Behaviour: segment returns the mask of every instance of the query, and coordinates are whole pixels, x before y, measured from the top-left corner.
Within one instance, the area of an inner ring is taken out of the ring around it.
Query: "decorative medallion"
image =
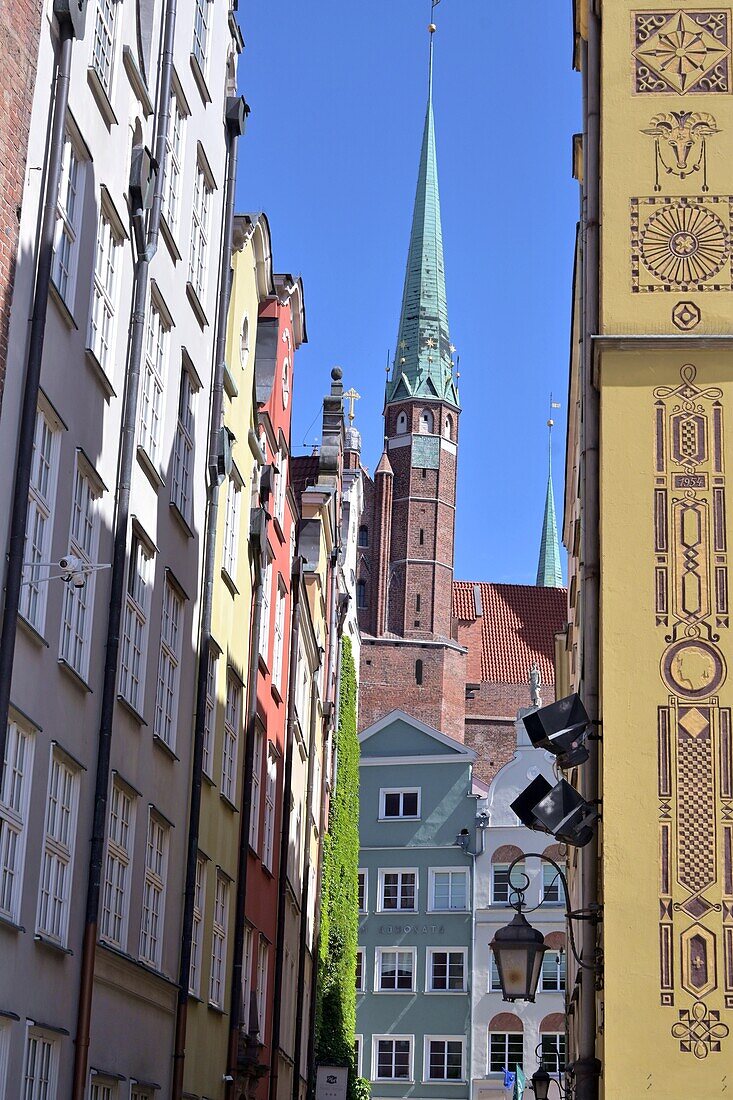
[[[690,331],[698,326],[701,320],[701,310],[694,302],[688,301],[678,302],[672,312],[672,323],[679,329],[683,331]]]
[[[660,169],[667,175],[672,175],[683,180],[701,171],[702,177],[702,190],[705,194],[709,189],[707,181],[707,138],[720,132],[713,114],[705,112],[674,111],[655,115],[642,133],[655,137],[655,192],[661,192]]]
[[[693,1053],[697,1059],[704,1059],[712,1052],[720,1052],[722,1039],[726,1038],[730,1032],[728,1026],[720,1021],[720,1012],[708,1009],[703,1001],[696,1001],[690,1010],[680,1010],[678,1014],[679,1022],[672,1026],[672,1036],[680,1041],[680,1051],[684,1053]]]
[[[664,93],[675,92],[681,95],[692,94],[728,93],[731,89],[730,66],[730,10],[660,11],[633,12],[635,92],[640,93]]]
[[[661,667],[662,676],[668,688],[676,694],[692,699],[703,698],[715,693],[724,681],[726,676],[726,670],[722,655],[715,647],[699,639],[679,641],[668,648],[662,658]]]
[[[632,290],[646,292],[726,290],[733,289],[730,248],[731,202],[729,197],[711,197],[631,199],[632,262]]]

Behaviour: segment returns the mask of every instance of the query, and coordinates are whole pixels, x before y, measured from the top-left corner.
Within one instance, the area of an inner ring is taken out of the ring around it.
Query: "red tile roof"
[[[567,590],[563,588],[457,581],[453,585],[453,614],[459,620],[472,624],[478,617],[474,589],[479,588],[482,614],[482,631],[481,682],[511,684],[527,683],[531,665],[536,660],[544,683],[554,684],[554,634],[564,628],[567,617]]]

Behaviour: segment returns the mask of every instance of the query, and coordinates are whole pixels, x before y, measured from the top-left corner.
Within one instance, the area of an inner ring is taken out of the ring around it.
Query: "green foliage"
[[[337,762],[336,785],[330,803],[328,831],[324,839],[316,1016],[316,1059],[319,1063],[349,1065],[349,1100],[368,1100],[370,1084],[355,1075],[354,1050],[356,1014],[355,974],[358,933],[359,799],[359,751],[356,708],[357,680],[350,640],[344,637],[342,644],[339,718],[336,736]]]

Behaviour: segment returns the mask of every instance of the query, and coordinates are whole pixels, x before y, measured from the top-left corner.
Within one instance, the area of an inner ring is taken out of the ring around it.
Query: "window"
[[[34,746],[32,735],[11,720],[7,730],[5,758],[0,796],[0,913],[15,923],[19,921],[25,854],[27,828],[32,778],[33,750]]]
[[[252,1020],[252,988],[253,932],[251,927],[247,925],[244,930],[244,936],[242,954],[242,1000],[241,1019],[245,1032],[249,1033]]]
[[[362,610],[367,608],[366,581],[362,579],[357,581],[357,608]]]
[[[116,29],[117,3],[113,0],[97,0],[93,41],[92,66],[106,95],[111,99]]]
[[[46,809],[45,831],[39,887],[37,932],[65,946],[67,935],[70,897],[73,868],[79,789],[79,770],[67,763],[57,749],[52,749]]]
[[[36,1027],[32,1027],[27,1030],[22,1087],[20,1094],[24,1100],[49,1100],[56,1096],[58,1067],[58,1043],[49,1035]]]
[[[377,992],[410,992],[414,990],[415,968],[415,949],[404,950],[377,948],[375,964],[376,978],[375,986]]]
[[[6,1091],[9,1055],[10,1037],[10,1021],[6,1018],[0,1021],[0,1096],[6,1096]]]
[[[259,646],[259,653],[266,665],[268,663],[269,655],[270,604],[272,583],[272,562],[268,561],[266,567],[263,582],[261,616]]]
[[[202,767],[204,774],[212,779],[213,758],[213,747],[216,711],[216,687],[218,655],[211,647],[208,654],[206,698],[205,703],[204,735]]]
[[[181,372],[177,426],[174,447],[171,492],[171,500],[186,521],[190,526],[192,515],[193,492],[192,473],[195,440],[194,431],[195,406],[197,387],[189,370],[184,366]]]
[[[406,413],[403,411],[398,414],[396,425],[396,432],[399,434],[403,434],[407,432],[408,426],[407,417]]]
[[[369,539],[368,528],[363,525],[359,527],[358,536],[358,547],[369,547]]]
[[[202,74],[206,76],[208,56],[211,13],[211,0],[196,0],[192,52],[200,68]]]
[[[551,951],[546,951],[543,958],[541,974],[541,992],[561,992],[565,990],[566,980],[566,959],[564,951]]]
[[[257,976],[257,1002],[258,1024],[260,1039],[264,1037],[266,1014],[267,989],[268,971],[268,945],[264,940],[260,939],[258,955]]]
[[[282,681],[284,641],[285,637],[285,622],[286,594],[278,580],[276,591],[276,602],[274,628],[274,643],[272,673],[272,684],[280,694],[284,694]]]
[[[79,587],[69,581],[65,584],[59,649],[60,655],[83,679],[87,678],[92,635],[95,580],[95,572],[90,567],[84,574],[84,583]],[[69,536],[69,552],[81,561],[82,568],[96,565],[98,547],[99,527],[98,492],[81,466],[77,456]]]
[[[177,724],[178,695],[182,637],[183,601],[168,578],[164,587],[161,629],[161,645],[159,659],[154,726],[154,733],[171,748],[175,747]]]
[[[252,783],[250,810],[249,843],[254,850],[258,852],[261,802],[261,790],[263,759],[264,735],[260,727],[256,727],[254,732]]]
[[[516,865],[512,872],[512,883],[510,887],[508,872],[508,864],[492,864],[492,903],[496,905],[508,905],[514,888],[514,884],[521,883],[524,870],[524,865],[520,863]]]
[[[43,410],[39,409],[36,414],[24,549],[24,566],[19,608],[20,614],[41,634],[44,629],[49,570],[48,564],[52,549],[53,520],[59,459],[60,434]]]
[[[289,362],[286,358],[283,363],[282,374],[282,399],[283,409],[287,409],[290,393],[290,369]]]
[[[523,1056],[523,1033],[489,1032],[489,1073],[500,1073],[507,1069],[514,1072],[518,1066],[522,1069]]]
[[[164,925],[165,888],[167,869],[168,828],[150,810],[148,820],[140,943],[140,958],[157,969],[161,968],[162,954],[162,940]]]
[[[88,338],[89,348],[106,374],[112,374],[113,362],[119,264],[122,258],[122,235],[113,227],[112,220],[102,207],[99,217],[95,256]]]
[[[299,641],[296,680],[296,691],[295,704],[301,732],[304,740],[308,741],[310,720],[312,680],[308,658],[302,645]]]
[[[197,859],[195,881],[189,982],[189,992],[197,998],[200,994],[203,928],[205,915],[206,859],[199,855]]]
[[[140,378],[139,414],[139,444],[154,464],[159,462],[161,443],[162,406],[164,389],[164,383],[169,341],[170,326],[156,302],[151,298],[148,308],[145,339],[145,349]]]
[[[366,969],[365,948],[357,948],[356,955],[356,962],[355,985],[356,991],[361,993],[365,992],[365,975]]]
[[[424,528],[419,528],[419,545],[422,546],[424,545]],[[419,602],[418,602],[416,606],[416,610],[420,611]],[[419,601],[419,595],[417,600]]]
[[[548,1073],[559,1074],[565,1070],[565,1035],[561,1033],[543,1033],[541,1037],[541,1065]]]
[[[550,906],[561,905],[561,881],[557,871],[551,865],[543,864],[542,871],[542,904]]]
[[[62,157],[62,165],[57,204],[52,279],[64,303],[73,312],[75,286],[83,201],[84,168],[82,158],[67,132]]]
[[[240,341],[240,360],[242,369],[246,369],[250,351],[249,320],[246,314],[243,319]]]
[[[124,613],[120,668],[120,695],[139,713],[143,712],[144,688],[150,594],[152,574],[152,553],[137,535],[133,533],[128,571],[128,583]]]
[[[222,567],[227,573],[232,581],[236,581],[240,519],[240,513],[242,481],[236,471],[232,470],[228,480],[225,517],[224,540],[222,554]]]
[[[124,949],[127,942],[130,879],[133,849],[135,805],[131,794],[115,779],[111,785],[108,819],[108,826],[104,884],[103,883],[100,934],[103,939]]]
[[[233,803],[235,799],[236,789],[236,771],[238,751],[238,737],[241,724],[241,712],[242,690],[241,684],[234,674],[230,671],[227,677],[227,694],[224,725],[224,735],[222,755],[222,765],[221,788],[222,794]]]
[[[117,1081],[95,1075],[92,1078],[90,1089],[90,1100],[114,1100],[117,1096]]]
[[[354,1068],[355,1066],[357,1076],[362,1077],[362,1059],[363,1037],[360,1035],[355,1035],[354,1044]]]
[[[428,952],[427,960],[428,978],[427,988],[429,992],[466,992],[466,953],[465,949],[448,950],[434,949],[430,948]]]
[[[434,430],[434,420],[433,413],[429,410],[423,410],[420,416],[420,434],[432,434]]]
[[[373,1062],[376,1069],[374,1080],[411,1080],[412,1074],[412,1058],[413,1036],[380,1037],[375,1035],[373,1039],[375,1056]]]
[[[424,672],[422,659],[417,659],[415,663],[415,679],[417,686],[421,686],[423,682],[423,676]]]
[[[359,869],[358,874],[358,909],[359,913],[367,913],[367,893],[368,871]]]
[[[497,964],[493,951],[490,951],[490,992],[502,992],[502,987]]]
[[[425,1039],[425,1055],[424,1078],[428,1081],[460,1081],[464,1078],[463,1063],[463,1055],[464,1039],[459,1037],[439,1038],[428,1036]]]
[[[273,747],[268,745],[267,769],[265,795],[263,849],[262,858],[264,866],[271,871],[273,866],[274,846],[276,790],[277,780],[277,759]]]
[[[219,872],[217,875],[212,935],[212,945],[209,1002],[217,1007],[223,1009],[226,979],[226,955],[229,896],[229,881]]]
[[[277,465],[273,467],[274,471],[274,495],[275,517],[282,527],[284,520],[284,511],[287,483],[287,456],[282,452],[276,456],[277,458]]]
[[[186,114],[177,95],[174,91],[171,95],[169,125],[166,143],[162,204],[162,213],[171,231],[175,233],[177,229],[180,211],[181,183],[183,164],[184,132]]]
[[[403,871],[391,871],[381,870],[380,875],[380,909],[386,911],[392,910],[417,911],[417,872],[413,870]]]
[[[420,815],[420,788],[403,789],[389,789],[381,788],[380,793],[380,819],[408,818],[413,819],[418,819]]]
[[[199,160],[196,169],[192,213],[191,236],[188,279],[201,303],[203,304],[206,290],[206,280],[209,260],[208,256],[213,189]],[[197,0],[197,15],[201,8],[209,10],[209,0]]]
[[[468,907],[468,870],[444,871],[430,870],[429,910],[438,911],[450,911],[454,910],[465,911]]]

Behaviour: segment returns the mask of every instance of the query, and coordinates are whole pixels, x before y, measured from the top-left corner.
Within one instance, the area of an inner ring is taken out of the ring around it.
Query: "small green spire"
[[[410,240],[396,353],[386,391],[386,402],[413,397],[440,399],[459,407],[459,399],[453,367],[448,321],[432,95],[432,73],[434,24],[431,23],[428,98]]]
[[[551,452],[551,435],[554,422],[551,417],[547,422],[549,431],[548,477],[536,586],[543,587],[563,587],[563,580],[552,477]],[[550,399],[551,409],[560,406],[552,403],[552,395]]]

